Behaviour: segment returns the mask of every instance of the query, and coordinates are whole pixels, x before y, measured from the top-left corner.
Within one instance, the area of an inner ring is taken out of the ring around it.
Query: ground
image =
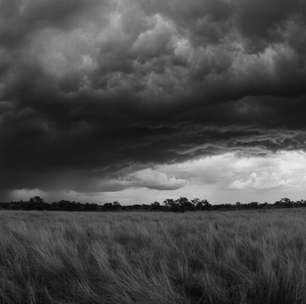
[[[15,212],[7,211],[0,212],[0,303],[63,304],[89,303],[132,304],[149,304],[252,303],[262,304],[267,303],[306,303],[306,209],[294,209],[251,211],[177,213],[122,213]]]

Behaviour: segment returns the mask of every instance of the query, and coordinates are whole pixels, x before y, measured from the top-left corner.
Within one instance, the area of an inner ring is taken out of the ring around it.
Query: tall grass
[[[218,212],[175,214],[147,213],[67,213],[19,212],[0,212],[0,303],[36,304],[40,303],[65,304],[86,303],[135,304],[151,304],[250,303],[254,304],[275,303],[306,303],[306,211],[296,210],[232,212]]]

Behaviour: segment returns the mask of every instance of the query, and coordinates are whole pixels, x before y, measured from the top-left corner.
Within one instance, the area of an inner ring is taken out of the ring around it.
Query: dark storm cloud
[[[137,172],[151,164],[173,163],[198,156],[233,150],[251,153],[263,153],[285,149],[304,149],[306,140],[305,107],[305,62],[306,40],[305,28],[306,6],[304,1],[293,0],[269,1],[190,0],[154,1],[131,0],[127,1],[113,0],[98,1],[0,0],[0,166],[1,176],[0,187],[3,191],[22,188],[57,189],[72,189],[80,191],[99,191],[137,186],[158,189],[175,189],[185,182],[154,172],[129,173],[130,168]]]

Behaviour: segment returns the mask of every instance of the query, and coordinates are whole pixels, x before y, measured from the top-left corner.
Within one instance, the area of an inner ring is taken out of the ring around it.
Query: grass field
[[[179,214],[165,213],[86,213],[0,212],[0,303],[55,303],[70,303],[165,304],[188,303],[192,304],[209,303],[261,303],[306,303],[306,209],[282,210],[222,212],[204,212]]]

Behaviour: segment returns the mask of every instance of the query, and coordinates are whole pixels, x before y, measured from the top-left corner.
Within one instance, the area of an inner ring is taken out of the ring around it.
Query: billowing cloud
[[[133,186],[134,187],[145,187],[158,190],[174,190],[183,187],[187,182],[183,179],[178,179],[173,176],[169,176],[165,173],[154,170],[148,168],[141,170],[128,174],[123,180],[119,180],[118,183],[123,185],[125,188]]]
[[[44,191],[77,191],[84,193],[108,191],[115,186],[129,190],[134,187],[164,190],[184,188],[188,180],[176,175],[168,175],[153,168],[159,165],[179,163],[208,155],[225,154],[230,152],[253,155],[263,155],[283,150],[305,149],[305,66],[306,36],[305,28],[306,6],[303,0],[262,1],[200,0],[145,1],[141,0],[65,0],[1,0],[0,8],[0,193],[9,193],[14,189],[40,189]],[[272,179],[275,185],[288,181],[254,172],[231,182],[231,189],[260,188],[261,181]]]
[[[39,194],[49,200],[55,199],[59,196],[66,199],[103,202],[116,200],[119,196],[121,202],[126,203],[162,201],[170,197],[176,198],[181,196],[206,198],[215,203],[221,202],[228,203],[256,201],[274,201],[288,195],[294,199],[300,199],[306,196],[305,184],[306,180],[306,152],[299,150],[294,151],[281,151],[262,155],[258,154],[242,154],[238,152],[231,152],[215,155],[209,155],[195,159],[173,164],[156,165],[151,168],[136,170],[129,169],[132,172],[121,172],[121,176],[116,179],[108,179],[100,180],[90,191],[64,190],[48,191],[44,192],[38,189],[18,189],[11,192],[13,198],[27,197]]]

